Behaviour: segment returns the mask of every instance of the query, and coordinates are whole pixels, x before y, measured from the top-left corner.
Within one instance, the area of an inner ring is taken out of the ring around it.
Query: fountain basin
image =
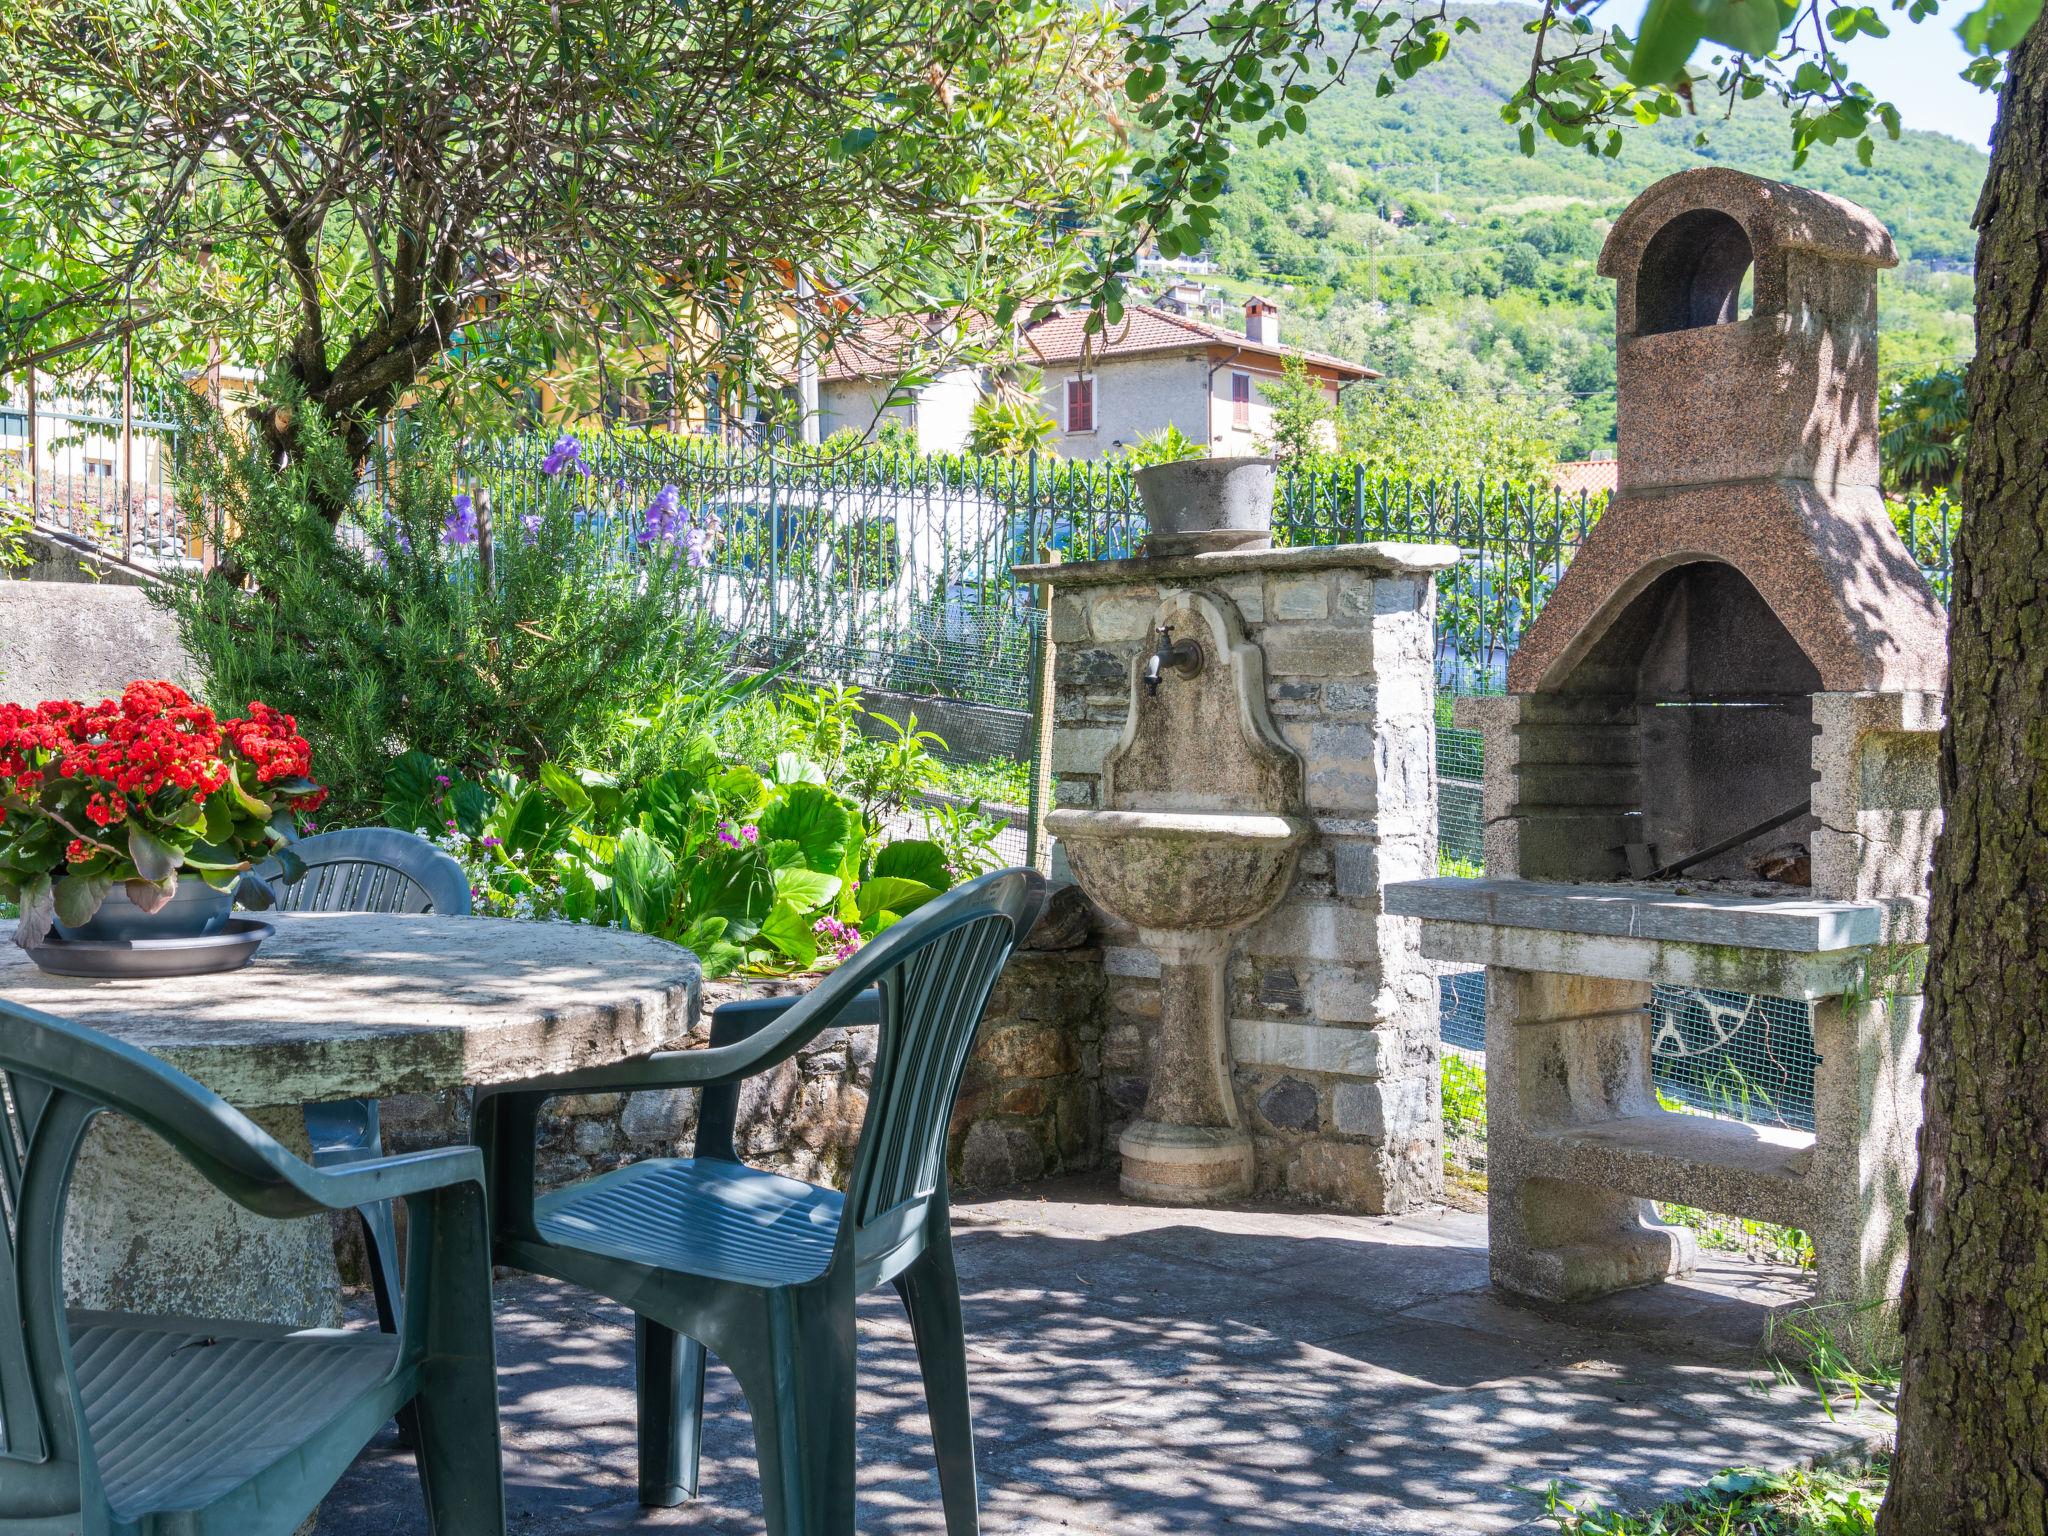
[[[1274,814],[1118,809],[1104,810],[1056,809],[1046,816],[1046,829],[1060,840],[1080,884],[1094,900],[1144,931],[1227,930],[1245,926],[1268,912],[1286,891],[1300,847],[1313,829],[1304,819]]]

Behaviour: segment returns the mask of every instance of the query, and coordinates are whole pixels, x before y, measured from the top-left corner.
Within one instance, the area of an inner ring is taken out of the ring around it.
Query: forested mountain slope
[[[1645,185],[1690,165],[1723,164],[1821,187],[1868,205],[1893,228],[1905,264],[1883,283],[1883,371],[1894,378],[1968,356],[1972,234],[1969,222],[1988,161],[1983,151],[1937,133],[1907,132],[1898,143],[1881,142],[1875,165],[1865,170],[1845,150],[1819,149],[1795,172],[1784,111],[1766,100],[1632,131],[1621,157],[1609,161],[1544,142],[1535,158],[1522,156],[1498,112],[1528,68],[1527,7],[1491,4],[1467,8],[1484,28],[1457,37],[1448,58],[1382,98],[1366,76],[1328,95],[1312,113],[1309,136],[1239,151],[1212,250],[1232,292],[1266,291],[1282,301],[1286,338],[1360,358],[1394,376],[1505,394],[1558,417],[1558,450],[1564,457],[1595,450],[1612,436],[1612,287],[1592,270],[1609,219]]]

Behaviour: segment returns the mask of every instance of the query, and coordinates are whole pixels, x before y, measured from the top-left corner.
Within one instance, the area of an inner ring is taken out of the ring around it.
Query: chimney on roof
[[[1249,342],[1265,345],[1278,345],[1280,340],[1279,331],[1279,310],[1277,305],[1262,297],[1254,296],[1245,301],[1245,333]]]

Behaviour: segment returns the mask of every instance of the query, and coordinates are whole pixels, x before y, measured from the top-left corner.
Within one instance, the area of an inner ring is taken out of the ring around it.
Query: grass
[[[1031,769],[1027,762],[999,757],[973,763],[942,762],[938,765],[935,787],[945,793],[971,800],[978,799],[986,805],[1026,806],[1030,803]]]
[[[1815,1265],[1815,1251],[1809,1234],[1795,1227],[1709,1212],[1682,1205],[1659,1202],[1658,1213],[1663,1221],[1693,1228],[1701,1247],[1739,1254],[1752,1260],[1793,1265],[1810,1269]]]
[[[1464,1055],[1446,1052],[1441,1061],[1443,1115],[1446,1134],[1469,1134],[1483,1137],[1486,1130],[1486,1081],[1483,1065]]]
[[[1868,1536],[1873,1533],[1889,1470],[1889,1457],[1879,1456],[1838,1469],[1819,1467],[1778,1472],[1738,1469],[1723,1472],[1698,1492],[1659,1507],[1632,1513],[1578,1508],[1559,1484],[1553,1484],[1546,1497],[1546,1514],[1565,1536]]]

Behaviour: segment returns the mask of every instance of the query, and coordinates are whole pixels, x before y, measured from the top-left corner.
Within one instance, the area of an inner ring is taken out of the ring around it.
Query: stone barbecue
[[[1485,743],[1486,880],[1423,880],[1390,888],[1389,909],[1422,918],[1426,955],[1489,965],[1487,1034],[1493,1273],[1504,1287],[1557,1300],[1584,1297],[1691,1269],[1692,1233],[1656,1222],[1649,1199],[1800,1226],[1816,1240],[1820,1301],[1840,1305],[1835,1331],[1868,1346],[1900,1278],[1917,1115],[1917,976],[1937,807],[1934,751],[1945,662],[1944,613],[1889,521],[1877,484],[1876,271],[1897,261],[1889,234],[1868,212],[1841,199],[1719,168],[1682,172],[1645,191],[1614,224],[1599,269],[1617,282],[1618,492],[1512,659],[1505,697],[1462,701]],[[1649,989],[1660,982],[1808,1000],[1813,1004],[1816,1133],[1664,1111],[1650,1081]]]

